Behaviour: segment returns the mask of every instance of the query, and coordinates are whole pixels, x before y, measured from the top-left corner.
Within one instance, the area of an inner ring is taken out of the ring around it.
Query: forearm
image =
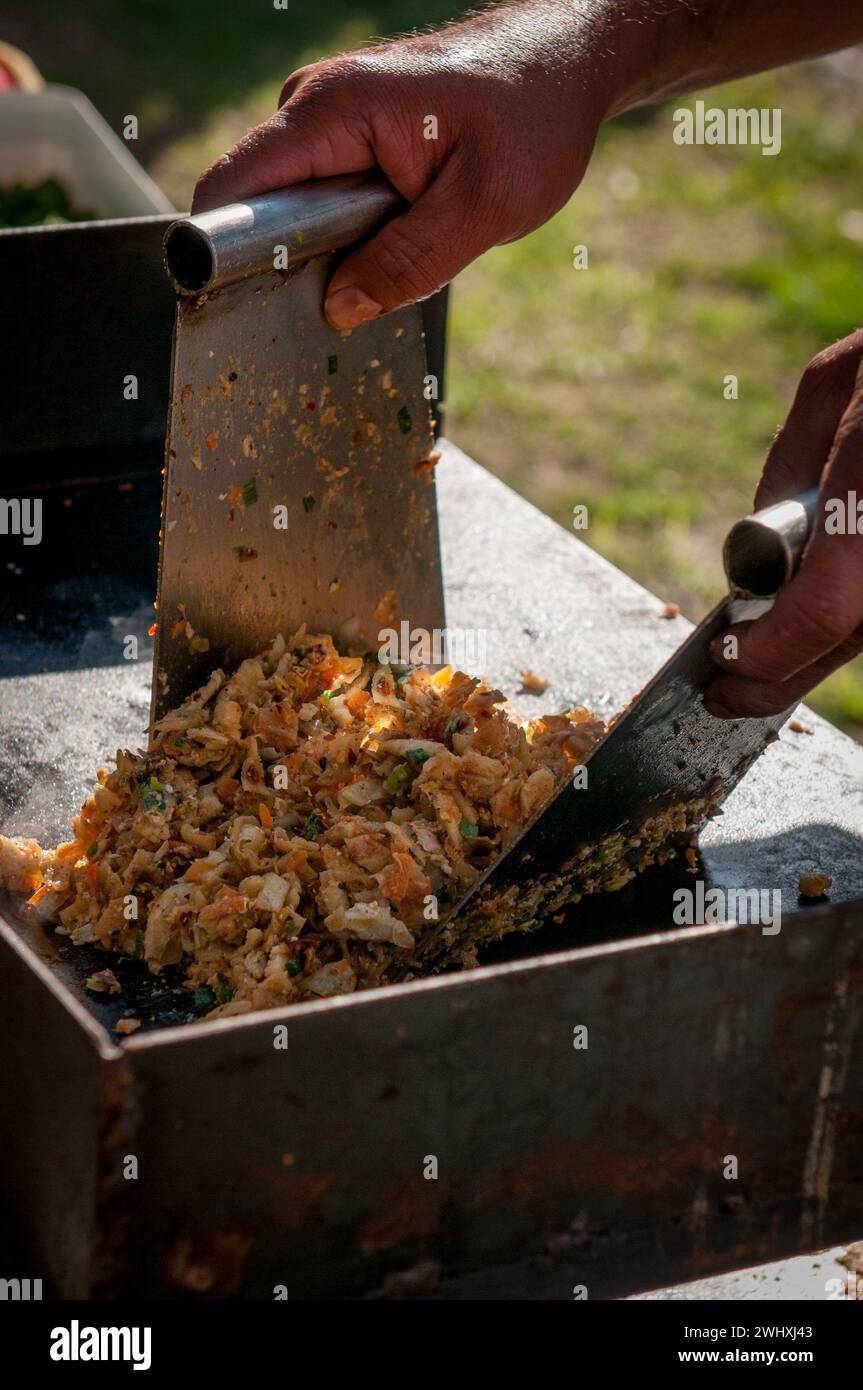
[[[496,43],[511,49],[513,70],[523,68],[523,55],[529,52],[531,64],[539,62],[546,74],[565,71],[575,76],[576,85],[595,91],[606,118],[674,95],[836,50],[863,41],[863,4],[858,0],[832,0],[827,4],[804,0],[509,0],[455,25],[463,30],[465,66],[481,65],[481,50],[474,46],[486,29],[494,29]],[[434,35],[426,35],[419,43],[434,44]],[[537,30],[544,36],[537,51]]]

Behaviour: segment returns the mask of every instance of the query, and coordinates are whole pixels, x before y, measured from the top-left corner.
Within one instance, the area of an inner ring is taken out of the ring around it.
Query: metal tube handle
[[[747,598],[771,598],[790,580],[796,569],[810,535],[819,494],[816,488],[803,494],[765,508],[737,522],[728,533],[723,550],[725,571],[732,591]]]
[[[405,206],[399,194],[380,173],[359,173],[312,181],[181,219],[168,227],[164,242],[165,268],[179,294],[199,295],[249,277],[282,271],[323,253],[333,251],[366,238]]]

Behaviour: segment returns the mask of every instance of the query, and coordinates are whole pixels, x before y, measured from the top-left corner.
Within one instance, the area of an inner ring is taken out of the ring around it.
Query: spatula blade
[[[429,406],[424,394],[425,352],[419,308],[413,306],[345,335],[326,323],[321,308],[333,257],[321,254],[285,274],[258,274],[179,301],[175,333],[163,516],[153,703],[153,718],[179,703],[218,667],[229,670],[282,634],[287,637],[305,622],[310,631],[332,632],[346,653],[376,648],[380,629],[397,627],[402,618],[431,631],[444,625]]]
[[[641,847],[636,843],[644,825],[654,819],[661,825],[666,814],[683,807],[687,828],[696,827],[720,806],[787,718],[787,713],[768,719],[723,720],[713,717],[704,709],[702,694],[718,670],[708,650],[714,638],[732,624],[757,617],[770,607],[770,601],[747,601],[727,597],[714,608],[644,688],[586,760],[582,773],[566,783],[507,851],[424,939],[417,958],[432,959],[456,937],[480,927],[484,918],[507,919],[507,931],[559,908],[578,890],[577,879],[607,846],[621,839],[637,859]]]

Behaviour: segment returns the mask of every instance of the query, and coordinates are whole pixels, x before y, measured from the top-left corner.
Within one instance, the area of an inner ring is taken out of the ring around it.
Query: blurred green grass
[[[465,449],[566,526],[577,503],[589,506],[587,542],[696,619],[721,591],[721,539],[730,523],[748,510],[765,453],[809,357],[863,322],[863,143],[859,140],[861,63],[852,82],[845,61],[824,60],[741,81],[702,96],[709,104],[782,108],[782,150],[771,159],[752,147],[680,147],[672,141],[672,112],[682,101],[614,123],[603,131],[583,187],[552,221],[519,243],[493,250],[461,276],[454,290],[449,378],[449,431]],[[186,207],[199,169],[273,109],[283,80],[294,67],[376,36],[438,21],[465,7],[435,0],[332,0],[324,7],[292,0],[286,12],[255,1],[81,0],[72,14],[61,0],[41,0],[37,19],[0,2],[0,36],[29,50],[48,78],[82,87],[118,129],[125,113],[138,114],[142,136],[135,151],[179,207]],[[858,661],[821,686],[811,703],[859,737],[863,732],[863,663]],[[573,246],[588,247],[589,269],[573,269]],[[727,374],[739,378],[739,399],[723,399]]]

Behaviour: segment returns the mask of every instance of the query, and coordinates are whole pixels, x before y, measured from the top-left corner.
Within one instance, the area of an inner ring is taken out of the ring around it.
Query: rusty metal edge
[[[608,956],[616,957],[646,950],[653,946],[704,940],[731,931],[745,932],[747,926],[732,920],[719,923],[674,929],[617,941],[567,949],[534,958],[478,967],[445,975],[429,976],[348,995],[287,1005],[278,1009],[259,1010],[237,1017],[170,1026],[137,1037],[131,1036],[121,1045],[124,1052],[148,1051],[180,1041],[230,1034],[264,1022],[274,1025],[283,1021],[345,1009],[359,1009],[410,995],[425,995],[433,991],[462,991],[475,982],[507,976],[525,977],[560,966]],[[806,928],[809,924],[863,911],[863,898],[836,905],[825,904],[795,913],[788,924],[796,930]]]

